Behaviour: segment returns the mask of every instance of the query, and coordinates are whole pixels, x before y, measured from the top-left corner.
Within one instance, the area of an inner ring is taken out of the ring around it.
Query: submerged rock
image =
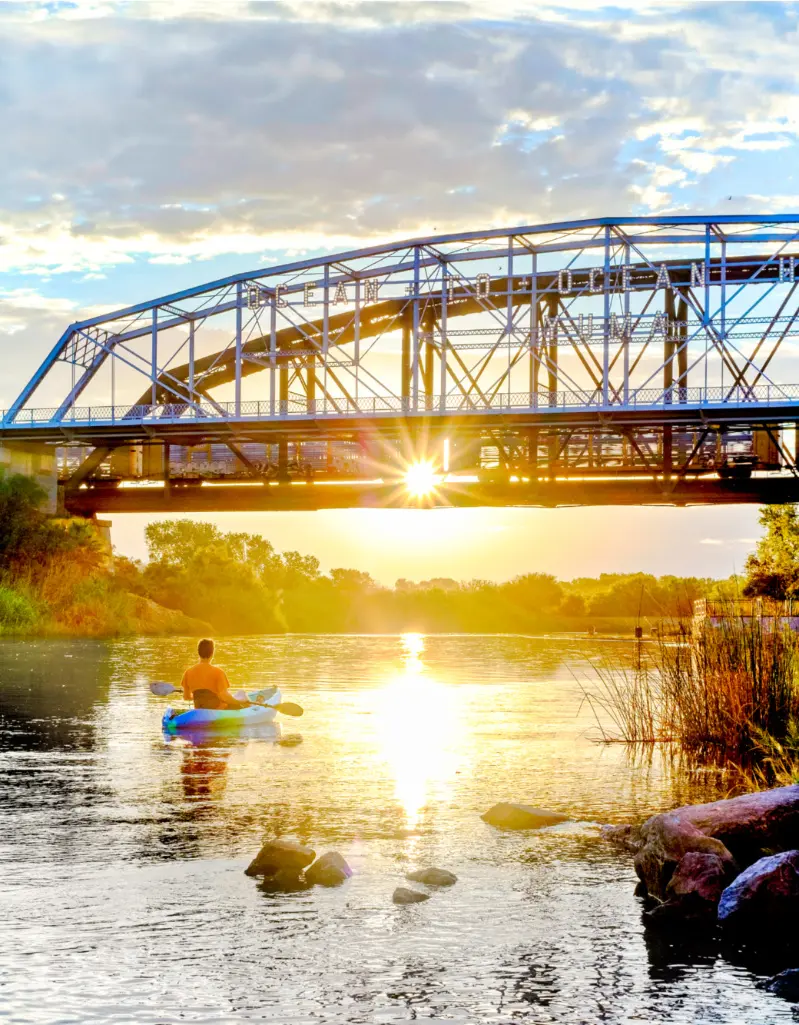
[[[602,838],[612,843],[637,853],[643,844],[643,840],[640,833],[640,827],[628,824],[621,825],[603,825],[600,831]]]
[[[689,852],[682,857],[666,888],[666,901],[649,912],[652,917],[670,916],[708,919],[715,916],[718,903],[722,893],[730,878],[724,863],[717,855],[694,852]]]
[[[281,869],[273,874],[264,876],[259,888],[270,893],[288,893],[299,892],[310,888],[311,884],[303,874],[290,869]]]
[[[245,871],[248,876],[272,876],[279,872],[294,873],[297,877],[309,865],[313,862],[315,855],[314,850],[296,841],[290,840],[273,840],[265,843]]]
[[[722,893],[718,907],[718,921],[726,927],[738,929],[750,926],[763,926],[770,930],[793,929],[799,915],[799,849],[762,858],[743,871]]]
[[[434,867],[412,871],[405,876],[409,880],[431,886],[441,887],[450,886],[457,882],[457,876],[446,870]]]
[[[799,784],[696,806],[687,806],[651,817],[639,829],[641,844],[635,858],[635,868],[649,894],[662,900],[667,898],[667,887],[682,858],[689,853],[714,855],[722,861],[725,873],[732,875],[742,866],[752,864],[767,850],[787,850],[799,847]]]
[[[785,970],[763,983],[761,988],[766,990],[791,1002],[795,1003],[799,1002],[799,969],[794,968]]]
[[[535,829],[568,821],[568,816],[561,813],[524,804],[508,803],[501,802],[495,805],[481,816],[482,820],[489,824],[501,829],[514,830]]]
[[[330,887],[339,885],[352,876],[352,870],[343,857],[337,852],[333,851],[323,855],[306,870],[305,877],[309,884],[316,884]]]
[[[405,905],[422,902],[429,899],[431,895],[404,887],[397,887],[392,895],[392,899],[395,904],[401,905]]]

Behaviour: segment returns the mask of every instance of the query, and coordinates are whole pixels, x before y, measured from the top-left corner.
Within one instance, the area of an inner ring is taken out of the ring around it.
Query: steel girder
[[[418,238],[236,275],[71,325],[0,421],[0,436],[49,441],[75,440],[112,447],[144,440],[240,439],[281,433],[299,437],[415,430],[446,432],[503,426],[536,429],[615,424],[663,427],[792,423],[799,419],[799,375],[794,368],[799,322],[799,215],[600,219]],[[43,395],[49,405],[33,405]]]

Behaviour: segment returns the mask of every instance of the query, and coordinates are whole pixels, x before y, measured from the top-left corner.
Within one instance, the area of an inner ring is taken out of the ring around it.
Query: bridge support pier
[[[56,514],[58,498],[56,455],[55,446],[37,443],[5,443],[0,443],[0,468],[10,475],[21,474],[32,478],[45,492],[46,498],[42,506],[42,511]]]

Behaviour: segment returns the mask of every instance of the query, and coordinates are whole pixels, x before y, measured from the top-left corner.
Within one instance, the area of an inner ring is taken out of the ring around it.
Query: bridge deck
[[[66,507],[72,514],[83,515],[98,513],[166,513],[172,511],[209,513],[223,509],[229,511],[310,511],[326,509],[387,508],[541,507],[631,505],[675,505],[778,503],[799,501],[799,478],[775,475],[743,481],[714,479],[680,480],[565,480],[485,484],[469,480],[439,484],[431,494],[417,499],[410,495],[403,481],[312,484],[203,485],[198,487],[150,486],[81,489],[66,495]]]

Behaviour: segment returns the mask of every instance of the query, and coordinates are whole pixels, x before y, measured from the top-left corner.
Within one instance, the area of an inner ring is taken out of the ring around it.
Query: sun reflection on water
[[[402,668],[388,681],[378,697],[378,731],[383,755],[394,777],[396,796],[404,811],[408,830],[414,830],[421,820],[423,811],[432,799],[447,801],[450,795],[455,773],[462,756],[460,741],[462,729],[455,689],[440,682],[431,675],[423,659],[425,644],[423,634],[409,633],[401,636]]]

